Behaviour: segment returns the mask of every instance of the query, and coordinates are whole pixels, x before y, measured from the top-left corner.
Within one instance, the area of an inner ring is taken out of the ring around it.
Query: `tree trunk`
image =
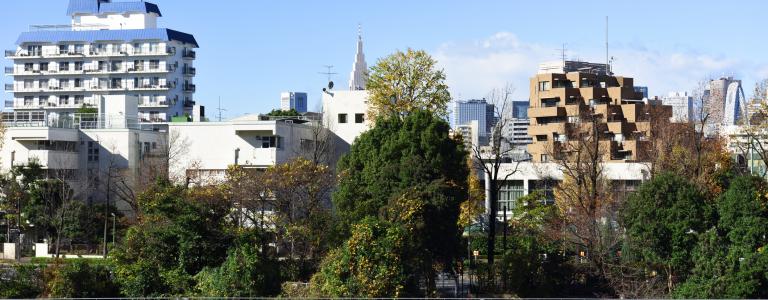
[[[488,278],[491,283],[495,282],[494,277],[494,269],[495,247],[496,217],[498,209],[498,194],[496,190],[497,184],[491,177],[489,184],[490,200],[490,206],[488,222],[489,222],[489,230],[487,244],[488,270]]]

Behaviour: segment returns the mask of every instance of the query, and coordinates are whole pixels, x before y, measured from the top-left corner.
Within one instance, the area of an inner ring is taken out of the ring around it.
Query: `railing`
[[[183,74],[188,75],[195,75],[196,73],[196,68],[190,67],[188,67],[184,69]]]
[[[17,53],[13,50],[6,50],[4,51],[4,55],[7,59],[7,57],[14,57],[16,54]]]
[[[4,107],[7,108],[13,108],[14,106],[14,101],[10,100],[6,100],[5,102],[4,100]]]
[[[193,84],[188,84],[184,86],[184,91],[189,92],[195,92],[196,90],[196,86]]]
[[[2,112],[2,122],[5,127],[42,127],[57,128],[80,129],[127,129],[152,130],[151,127],[141,125],[138,118],[135,118],[116,115],[112,115],[106,116],[98,114],[85,114],[77,113],[67,117],[50,118],[45,111],[25,111],[21,112]]]
[[[5,84],[5,91],[13,91],[14,89],[14,88],[13,84]]]
[[[183,103],[184,107],[195,107],[193,106],[197,103],[196,102],[190,99],[185,99]]]
[[[156,101],[149,100],[151,101],[141,101],[139,102],[139,106],[146,106],[150,107],[163,106],[168,106],[168,101],[164,100],[158,100],[160,101],[154,100]]]
[[[12,67],[5,67],[4,70],[4,74],[13,74],[14,72],[14,68]]]
[[[193,50],[185,50],[182,55],[184,59],[185,58],[190,59],[195,59],[196,57],[196,52]]]

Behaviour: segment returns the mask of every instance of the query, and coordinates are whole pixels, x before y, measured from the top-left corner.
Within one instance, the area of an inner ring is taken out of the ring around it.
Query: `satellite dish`
[[[331,90],[334,86],[334,85],[333,81],[329,81],[328,85],[328,89]]]

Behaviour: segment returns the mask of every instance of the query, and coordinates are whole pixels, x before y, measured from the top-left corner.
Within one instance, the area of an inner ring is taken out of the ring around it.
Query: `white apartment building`
[[[500,221],[506,208],[508,217],[510,216],[517,199],[538,190],[545,193],[547,203],[555,203],[554,195],[555,187],[565,179],[561,167],[555,163],[545,163],[524,161],[519,163],[505,163],[501,165],[498,178],[508,178],[500,184],[500,189],[498,198],[499,206],[498,216]],[[621,162],[615,163],[607,162],[602,165],[602,172],[605,179],[611,182],[612,192],[617,199],[626,199],[629,193],[634,192],[642,182],[650,179],[649,165],[645,163],[629,163]],[[488,212],[490,208],[490,177],[485,174],[486,196],[485,207]]]
[[[663,105],[667,105],[672,106],[672,122],[686,123],[692,120],[693,112],[693,97],[686,92],[670,92],[669,94],[661,99],[663,104]]]
[[[169,123],[169,139],[176,143],[169,146],[180,150],[175,162],[171,162],[170,177],[176,181],[189,180],[196,184],[206,184],[224,180],[227,168],[232,164],[249,168],[264,168],[286,162],[297,157],[306,156],[311,153],[318,137],[323,137],[315,133],[319,125],[303,118],[275,118],[267,121],[261,115],[246,115],[223,122],[193,122]]]
[[[162,16],[157,5],[144,1],[116,2],[109,0],[70,0],[67,13],[72,18],[69,25],[30,26],[32,31],[21,33],[16,42],[17,49],[5,51],[5,57],[13,61],[13,67],[5,67],[5,74],[13,77],[13,83],[5,85],[5,90],[13,94],[13,100],[6,104],[18,112],[43,111],[52,118],[69,117],[84,105],[94,107],[107,96],[125,95],[137,98],[138,120],[143,123],[166,123],[171,117],[191,114],[195,102],[193,96],[196,89],[193,79],[197,73],[193,63],[196,57],[197,43],[193,35],[157,26],[157,19]]]
[[[470,121],[456,126],[452,130],[454,134],[460,134],[463,140],[464,146],[466,151],[468,151],[472,156],[473,152],[473,149],[479,149],[480,144],[479,120],[472,120]]]
[[[105,179],[110,171],[114,174],[128,170],[136,170],[144,160],[152,155],[164,153],[165,133],[152,130],[153,126],[141,123],[136,116],[138,99],[134,96],[118,95],[110,95],[103,97],[99,113],[75,113],[67,115],[55,115],[43,110],[23,110],[2,113],[2,121],[6,131],[3,137],[3,146],[0,150],[0,172],[6,173],[14,166],[26,165],[33,161],[37,161],[47,173],[49,177],[67,180],[75,191],[77,199],[92,201],[103,201],[106,190]],[[125,203],[117,203],[118,208],[126,209]]]
[[[533,137],[528,134],[528,129],[530,125],[530,119],[511,118],[508,122],[506,126],[506,137],[510,147],[514,149],[523,151],[527,150],[527,145],[532,144],[533,142]]]

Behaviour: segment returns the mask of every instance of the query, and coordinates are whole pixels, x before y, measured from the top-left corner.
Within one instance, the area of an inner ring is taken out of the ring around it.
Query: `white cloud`
[[[483,39],[470,41],[444,43],[435,51],[434,56],[445,70],[448,83],[456,99],[482,98],[492,89],[511,82],[516,88],[515,99],[528,99],[529,78],[536,73],[538,64],[545,61],[556,60],[556,45],[543,45],[521,40],[512,32],[499,32]],[[768,78],[768,65],[722,56],[685,50],[665,52],[654,50],[642,45],[636,46],[619,46],[611,50],[611,56],[615,57],[614,70],[617,75],[633,77],[637,85],[647,85],[652,95],[663,95],[671,91],[686,91],[694,87],[697,82],[706,78],[724,75],[732,75],[743,80],[745,91],[750,89],[756,78]],[[594,53],[600,58],[601,53]],[[583,55],[570,55],[576,57]]]

